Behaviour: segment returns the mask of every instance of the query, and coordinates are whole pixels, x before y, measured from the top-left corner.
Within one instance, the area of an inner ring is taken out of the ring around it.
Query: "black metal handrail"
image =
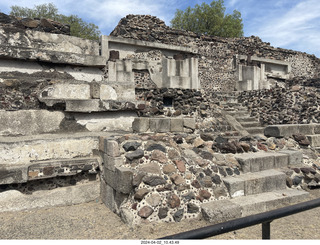
[[[161,240],[184,239],[202,239],[211,237],[244,228],[262,223],[262,239],[270,239],[270,223],[274,220],[301,212],[309,210],[315,208],[320,207],[320,198],[313,200],[289,206],[266,212],[241,218],[201,228],[160,238]]]

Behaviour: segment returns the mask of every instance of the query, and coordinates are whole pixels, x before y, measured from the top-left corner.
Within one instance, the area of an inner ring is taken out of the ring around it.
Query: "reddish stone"
[[[180,172],[184,173],[186,171],[186,167],[184,161],[180,160],[175,160],[174,162]]]
[[[180,206],[180,201],[179,197],[175,194],[173,194],[167,199],[167,203],[170,208],[175,208]]]
[[[198,180],[194,180],[191,184],[192,186],[198,189],[201,187],[201,186]]]
[[[262,150],[267,152],[268,150],[266,145],[259,143],[257,145],[258,149]]]
[[[204,198],[205,199],[209,199],[211,196],[210,192],[209,192],[206,190],[200,190],[199,195],[199,196]]]

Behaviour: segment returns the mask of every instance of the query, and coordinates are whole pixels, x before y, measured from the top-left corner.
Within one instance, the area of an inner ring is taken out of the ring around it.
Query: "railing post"
[[[271,221],[266,222],[262,223],[262,239],[266,239],[270,240],[270,225]]]

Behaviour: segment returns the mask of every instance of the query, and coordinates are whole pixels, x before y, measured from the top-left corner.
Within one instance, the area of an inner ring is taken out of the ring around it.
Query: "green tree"
[[[88,23],[84,21],[76,15],[72,15],[68,16],[59,14],[58,10],[54,4],[51,3],[47,4],[43,4],[34,6],[34,8],[30,8],[17,6],[11,6],[11,10],[10,15],[23,18],[42,18],[51,19],[60,22],[64,24],[70,25],[70,34],[73,36],[94,40],[98,40],[101,33],[96,25],[92,23]]]
[[[240,11],[234,10],[232,14],[225,14],[224,0],[216,0],[218,1],[213,1],[209,4],[203,3],[200,5],[196,4],[194,8],[189,7],[184,11],[180,10],[176,10],[175,16],[171,21],[171,27],[177,29],[181,29],[209,35],[219,36],[224,37],[239,37],[243,36],[243,25]]]

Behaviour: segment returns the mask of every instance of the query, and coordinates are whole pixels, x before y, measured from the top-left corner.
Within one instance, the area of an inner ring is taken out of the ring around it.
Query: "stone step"
[[[260,126],[260,123],[256,121],[251,121],[253,122],[240,122],[240,123],[243,127],[247,129],[248,127],[248,129],[258,127]]]
[[[248,115],[248,111],[244,110],[239,110],[241,111],[232,111],[226,112],[230,115],[236,117],[246,116]]]
[[[235,157],[241,166],[241,169],[243,173],[253,172],[257,172],[270,169],[286,168],[290,165],[295,165],[303,163],[303,159],[302,152],[298,151],[285,150],[277,152],[263,152],[251,153],[235,154]]]
[[[246,128],[247,132],[250,134],[264,134],[264,127],[253,127],[249,128]]]
[[[253,117],[248,116],[244,116],[242,117],[236,117],[237,121],[241,122],[239,123],[246,122],[253,122],[257,121],[257,119]]]
[[[294,204],[303,201],[308,198],[309,194],[308,192],[302,190],[290,189],[283,189],[285,190],[280,190],[252,195],[239,197],[226,200],[222,200],[205,203],[201,205],[201,211],[203,218],[213,224],[225,222],[230,220],[248,216],[272,210],[286,206],[290,204]]]
[[[234,198],[234,197],[251,195],[256,194],[277,190],[286,189],[286,176],[283,172],[273,169],[269,169],[271,170],[266,170],[258,172],[252,173],[248,173],[233,177],[229,176],[224,179],[224,183],[228,190],[230,197]]]

